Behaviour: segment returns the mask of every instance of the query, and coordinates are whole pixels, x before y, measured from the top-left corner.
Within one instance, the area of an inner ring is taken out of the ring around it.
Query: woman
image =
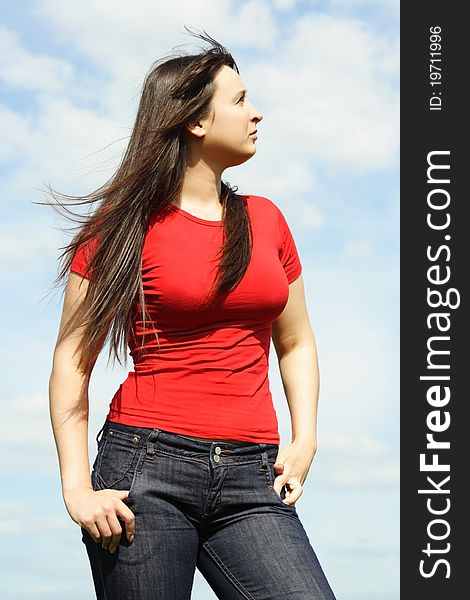
[[[263,116],[250,102],[233,57],[211,37],[199,35],[213,46],[200,54],[174,57],[154,66],[146,79],[128,148],[114,178],[84,202],[102,201],[97,211],[90,213],[64,253],[68,255],[60,277],[69,274],[50,381],[50,411],[60,464],[64,502],[72,519],[80,526],[91,566],[97,599],[190,599],[196,565],[220,599],[335,599],[295,509],[315,453],[318,374],[315,340],[307,314],[299,255],[285,218],[274,202],[264,196],[240,195],[220,178],[226,168],[243,163],[256,153],[256,129]],[[98,451],[90,478],[88,455],[88,384],[97,356],[110,334],[110,349],[119,360],[119,344],[129,348],[135,365],[111,401],[109,413],[97,437]],[[268,355],[272,335],[292,419],[292,442],[282,449],[268,381]]]

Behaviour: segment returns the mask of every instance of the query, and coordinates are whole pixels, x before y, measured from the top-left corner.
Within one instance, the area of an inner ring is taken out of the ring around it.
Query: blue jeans
[[[97,600],[190,600],[195,568],[198,568],[219,599],[282,600],[336,600],[298,516],[295,505],[285,505],[274,488],[274,466],[279,446],[274,444],[196,440],[163,430],[125,425],[106,420],[97,437],[98,449],[91,476],[94,490],[110,488],[131,490],[124,502],[135,514],[135,539],[131,544],[127,540],[124,521],[118,517],[123,530],[117,551],[112,554],[93,539],[85,528],[80,528],[90,563]]]

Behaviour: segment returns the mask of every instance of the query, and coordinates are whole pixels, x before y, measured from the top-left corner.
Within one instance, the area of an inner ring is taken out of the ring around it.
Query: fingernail
[[[135,535],[133,534],[131,534],[128,539],[129,539],[129,541],[131,544],[134,540]]]
[[[111,550],[110,548],[110,553],[112,553],[113,554],[116,550],[116,548],[112,548]]]

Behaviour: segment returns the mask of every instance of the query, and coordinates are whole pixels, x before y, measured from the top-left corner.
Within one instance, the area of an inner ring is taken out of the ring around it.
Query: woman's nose
[[[258,122],[259,122],[263,119],[263,115],[257,110],[255,108],[254,113],[254,114],[252,118]]]

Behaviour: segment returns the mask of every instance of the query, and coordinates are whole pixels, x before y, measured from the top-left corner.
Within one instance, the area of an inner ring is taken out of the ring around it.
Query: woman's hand
[[[89,532],[92,538],[105,549],[114,553],[119,543],[122,531],[117,515],[121,517],[125,523],[127,536],[129,543],[133,542],[135,531],[134,513],[122,502],[129,494],[129,490],[106,489],[95,491],[91,488],[78,488],[64,493],[64,499],[67,510],[74,521]]]
[[[280,450],[276,458],[276,463],[274,464],[275,476],[274,489],[280,495],[284,484],[287,488],[285,498],[283,502],[287,504],[294,504],[303,492],[302,486],[307,476],[316,451],[317,450],[310,445],[293,442]]]

